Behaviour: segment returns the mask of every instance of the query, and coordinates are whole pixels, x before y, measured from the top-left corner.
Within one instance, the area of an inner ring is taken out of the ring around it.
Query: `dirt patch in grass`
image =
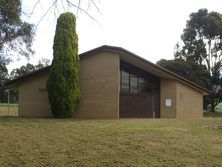
[[[210,125],[218,125],[222,124],[222,119],[216,118],[208,118],[198,122],[189,122],[177,120],[157,119],[159,120],[147,119],[131,119],[109,120],[85,120],[63,119],[27,119],[7,117],[0,117],[0,166],[205,166],[222,166],[222,131],[218,129],[203,128],[203,126]]]

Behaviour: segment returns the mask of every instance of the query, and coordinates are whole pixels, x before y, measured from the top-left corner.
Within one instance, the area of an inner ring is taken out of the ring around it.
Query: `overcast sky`
[[[89,12],[99,23],[97,23],[83,13],[78,13],[77,24],[77,31],[79,39],[79,54],[102,45],[110,45],[122,47],[154,63],[161,59],[172,59],[175,45],[179,40],[191,12],[196,12],[201,8],[206,8],[210,11],[216,11],[222,13],[222,0],[141,0],[94,0],[101,11],[101,15],[92,4]],[[36,64],[39,59],[44,58],[52,59],[52,48],[56,22],[56,17],[52,11],[46,15],[37,27],[36,35],[33,44],[33,48],[36,52],[35,55],[31,56],[29,63]],[[40,19],[51,4],[53,0],[42,0],[40,4],[38,4],[31,18],[24,17],[29,23],[37,24]],[[31,12],[35,3],[38,0],[23,0],[23,11]],[[10,70],[27,63],[27,59],[22,59],[19,61],[15,61],[8,66]],[[84,3],[88,5],[88,0],[82,0],[83,5],[82,8],[87,9],[87,7]],[[76,15],[76,9],[70,10]],[[64,12],[60,6],[60,12]],[[75,3],[78,0],[71,0]]]

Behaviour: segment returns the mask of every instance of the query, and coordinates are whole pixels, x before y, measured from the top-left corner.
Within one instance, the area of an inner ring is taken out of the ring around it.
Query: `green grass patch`
[[[18,104],[16,103],[11,103],[10,102],[9,107],[18,107]],[[8,103],[0,103],[0,107],[8,107]]]
[[[0,103],[0,116],[18,116],[18,104],[10,104],[8,107],[8,104],[4,103]]]
[[[85,120],[63,119],[28,119],[8,117],[0,117],[0,166],[112,166],[201,166],[205,167],[222,166],[222,129],[203,128],[207,125],[222,125],[222,118],[206,118],[202,121],[196,122],[190,122],[171,119],[159,119],[155,120],[151,119],[131,119],[109,120]]]

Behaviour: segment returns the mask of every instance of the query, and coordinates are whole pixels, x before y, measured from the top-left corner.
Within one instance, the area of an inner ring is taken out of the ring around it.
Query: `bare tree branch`
[[[78,13],[80,6],[81,0],[78,0],[78,5],[77,12],[76,16],[78,17]]]
[[[99,22],[85,10],[80,7],[79,7],[71,2],[70,0],[66,0],[68,5],[72,7],[78,8],[77,9],[81,12],[82,12],[92,19],[93,20],[98,24],[99,24]]]
[[[61,0],[61,4],[64,11],[68,11],[67,10],[64,5],[63,0]]]
[[[61,8],[66,12],[71,10],[71,8],[76,8],[76,17],[78,17],[79,13],[80,12],[86,15],[91,19],[96,22],[96,23],[100,25],[96,18],[92,16],[89,12],[91,6],[93,6],[97,11],[97,12],[101,14],[101,12],[95,1],[96,0],[88,0],[88,7],[89,8],[85,9],[81,6],[82,4],[82,0],[74,0],[78,3],[76,4],[74,4],[72,0],[51,0],[52,4],[48,7],[40,18],[35,27],[37,28],[38,26],[45,17],[47,15],[53,11],[53,14],[56,19],[58,13],[60,13],[60,10]],[[21,12],[29,18],[34,14],[38,5],[41,5],[41,0],[36,0],[36,1],[34,4],[33,8],[32,8],[30,13],[25,12]]]
[[[94,0],[91,0],[92,3],[99,13],[102,14],[102,13],[96,4]]]
[[[32,16],[38,4],[40,4],[40,0],[37,0],[37,1],[33,7],[31,13],[30,12],[30,16],[31,18],[31,14]]]
[[[56,13],[59,13],[59,9],[57,5],[57,1],[54,6],[54,17],[56,18],[57,17]]]
[[[48,8],[44,14],[40,19],[36,25],[37,28],[39,24],[48,13],[53,7],[57,2],[57,0],[54,0],[53,4]]]

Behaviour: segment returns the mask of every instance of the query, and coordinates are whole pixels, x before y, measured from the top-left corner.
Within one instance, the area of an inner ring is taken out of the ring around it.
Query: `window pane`
[[[130,92],[133,93],[137,93],[138,92],[137,89],[137,76],[132,74],[130,74]]]
[[[152,92],[152,82],[151,81],[147,81],[146,84],[146,90],[147,94],[148,92]]]
[[[125,71],[121,71],[121,91],[124,92],[129,92],[129,73]]]
[[[141,93],[145,93],[146,91],[146,80],[143,78],[138,78],[138,92]]]

